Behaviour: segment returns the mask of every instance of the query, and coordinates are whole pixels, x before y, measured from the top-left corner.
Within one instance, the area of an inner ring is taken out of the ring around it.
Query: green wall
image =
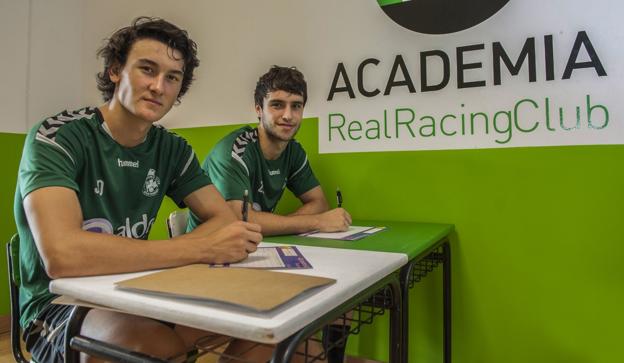
[[[624,302],[624,267],[620,267],[624,256],[620,206],[624,205],[624,170],[618,167],[624,156],[624,146],[585,146],[435,151],[331,154],[318,154],[317,119],[308,119],[297,137],[306,149],[314,169],[332,202],[334,189],[339,186],[344,196],[344,205],[356,218],[368,218],[453,223],[457,227],[452,239],[453,362],[618,362],[624,353],[619,327],[624,326],[624,314],[619,308]],[[439,269],[411,290],[410,323],[410,362],[441,362],[441,275]],[[387,339],[375,335],[375,330],[384,331],[387,320],[383,320],[372,329],[366,329],[359,339],[349,339],[350,353],[386,360]],[[194,146],[201,161],[214,143],[235,126],[221,126],[176,130]],[[175,207],[169,202],[156,224],[153,237],[165,235],[164,216]],[[292,209],[296,204],[290,195],[280,207],[282,211]]]
[[[343,191],[345,207],[357,218],[368,218],[453,223],[457,227],[452,239],[453,317],[453,362],[615,362],[624,354],[620,329],[624,324],[623,302],[624,252],[619,206],[624,205],[624,171],[617,166],[624,157],[624,146],[591,146],[377,153],[317,154],[317,119],[307,119],[298,137],[308,152],[310,160],[330,199],[337,185]],[[441,271],[436,271],[410,291],[410,328],[411,362],[441,362]],[[6,241],[13,232],[12,203],[16,171],[24,135],[0,134],[0,146],[7,158],[9,172],[0,186],[3,201],[0,234]],[[350,353],[386,360],[387,339],[382,335],[388,320],[382,319],[373,328],[365,329],[359,337],[349,340]],[[195,146],[200,162],[217,140],[236,125],[175,130]],[[164,217],[176,207],[166,200],[150,238],[166,236]],[[1,312],[8,313],[8,292],[2,288]],[[291,195],[280,206],[280,210],[290,210],[297,204]],[[0,269],[1,276],[6,279],[5,269]]]
[[[3,155],[3,163],[4,177],[0,178],[0,210],[0,245],[2,245],[2,251],[0,254],[0,283],[2,287],[0,289],[0,315],[7,315],[10,311],[10,304],[7,276],[5,244],[16,231],[13,215],[13,201],[16,184],[17,174],[18,167],[25,138],[25,134],[0,133],[0,155]]]

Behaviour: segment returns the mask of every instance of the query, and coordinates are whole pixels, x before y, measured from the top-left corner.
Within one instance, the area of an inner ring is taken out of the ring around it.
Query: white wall
[[[26,121],[26,104],[28,53],[29,1],[0,0],[0,48],[2,52],[0,59],[0,67],[3,71],[3,75],[0,90],[0,132],[22,133],[25,129]]]
[[[8,132],[23,133],[35,123],[45,117],[61,111],[66,108],[70,109],[80,106],[83,102],[80,85],[83,77],[81,42],[81,10],[82,2],[78,0],[0,0],[0,47],[3,51],[0,60],[0,66],[3,71],[3,85],[0,89],[0,110],[1,108],[0,132]]]
[[[182,101],[182,105],[166,116],[162,123],[169,127],[187,127],[255,121],[253,109],[253,92],[257,78],[273,64],[286,65],[295,65],[303,71],[312,90],[326,83],[327,79],[319,79],[322,67],[315,67],[317,61],[333,57],[331,49],[344,45],[346,39],[356,38],[359,32],[357,24],[365,24],[370,16],[370,6],[361,6],[364,2],[360,0],[323,1],[283,0],[261,1],[244,0],[212,1],[193,0],[178,2],[173,6],[169,1],[137,0],[129,2],[122,0],[90,1],[84,5],[83,22],[89,25],[84,28],[83,48],[84,54],[93,54],[101,43],[101,39],[119,27],[127,25],[137,16],[145,15],[162,17],[188,30],[191,36],[198,44],[201,65],[196,72],[196,81]],[[95,87],[95,80],[90,75],[100,69],[100,62],[94,58],[86,58],[85,65],[89,76],[83,80],[83,86],[88,101],[92,103],[100,102],[100,97]],[[305,109],[308,115],[314,115],[314,101]],[[380,12],[375,0],[369,0],[373,10]],[[342,34],[331,34],[338,28]],[[123,11],[110,11],[110,9],[123,9]],[[359,39],[361,43],[366,43],[366,39]]]
[[[31,35],[30,48],[30,61],[28,91],[28,106],[27,125],[28,129],[35,123],[46,117],[67,109],[71,110],[82,106],[83,102],[82,93],[80,86],[82,78],[87,76],[84,72],[82,65],[84,58],[89,56],[82,51],[81,44],[82,25],[81,16],[82,0],[31,0],[31,11],[32,17],[30,31]]]

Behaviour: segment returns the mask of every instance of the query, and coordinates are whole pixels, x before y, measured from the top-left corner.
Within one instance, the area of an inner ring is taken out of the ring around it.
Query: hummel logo
[[[121,167],[128,167],[139,168],[139,161],[130,161],[122,160],[118,158],[118,166]]]

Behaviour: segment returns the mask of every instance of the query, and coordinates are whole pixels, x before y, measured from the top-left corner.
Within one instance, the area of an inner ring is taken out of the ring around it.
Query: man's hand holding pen
[[[352,219],[349,213],[345,209],[341,208],[336,208],[323,213],[317,215],[317,226],[316,230],[323,232],[340,232],[348,230],[348,229],[352,222]]]
[[[248,254],[256,251],[258,244],[262,241],[261,226],[257,224],[240,221],[236,221],[223,226],[207,235],[200,226],[191,232],[178,237],[189,241],[191,247],[196,249],[199,262],[206,263],[215,263],[220,264],[237,262],[247,258]]]
[[[342,208],[343,199],[342,194],[338,187],[336,190],[336,202],[337,208],[328,211],[317,215],[317,230],[321,232],[340,232],[348,230],[348,229],[352,222],[351,215],[346,210]]]

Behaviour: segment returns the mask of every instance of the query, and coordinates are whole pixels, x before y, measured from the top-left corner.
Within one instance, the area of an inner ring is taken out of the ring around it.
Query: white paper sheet
[[[343,232],[311,232],[300,234],[300,236],[328,239],[343,240],[355,240],[363,238],[368,235],[378,232],[386,228],[384,227],[358,226],[350,226],[348,230]]]

